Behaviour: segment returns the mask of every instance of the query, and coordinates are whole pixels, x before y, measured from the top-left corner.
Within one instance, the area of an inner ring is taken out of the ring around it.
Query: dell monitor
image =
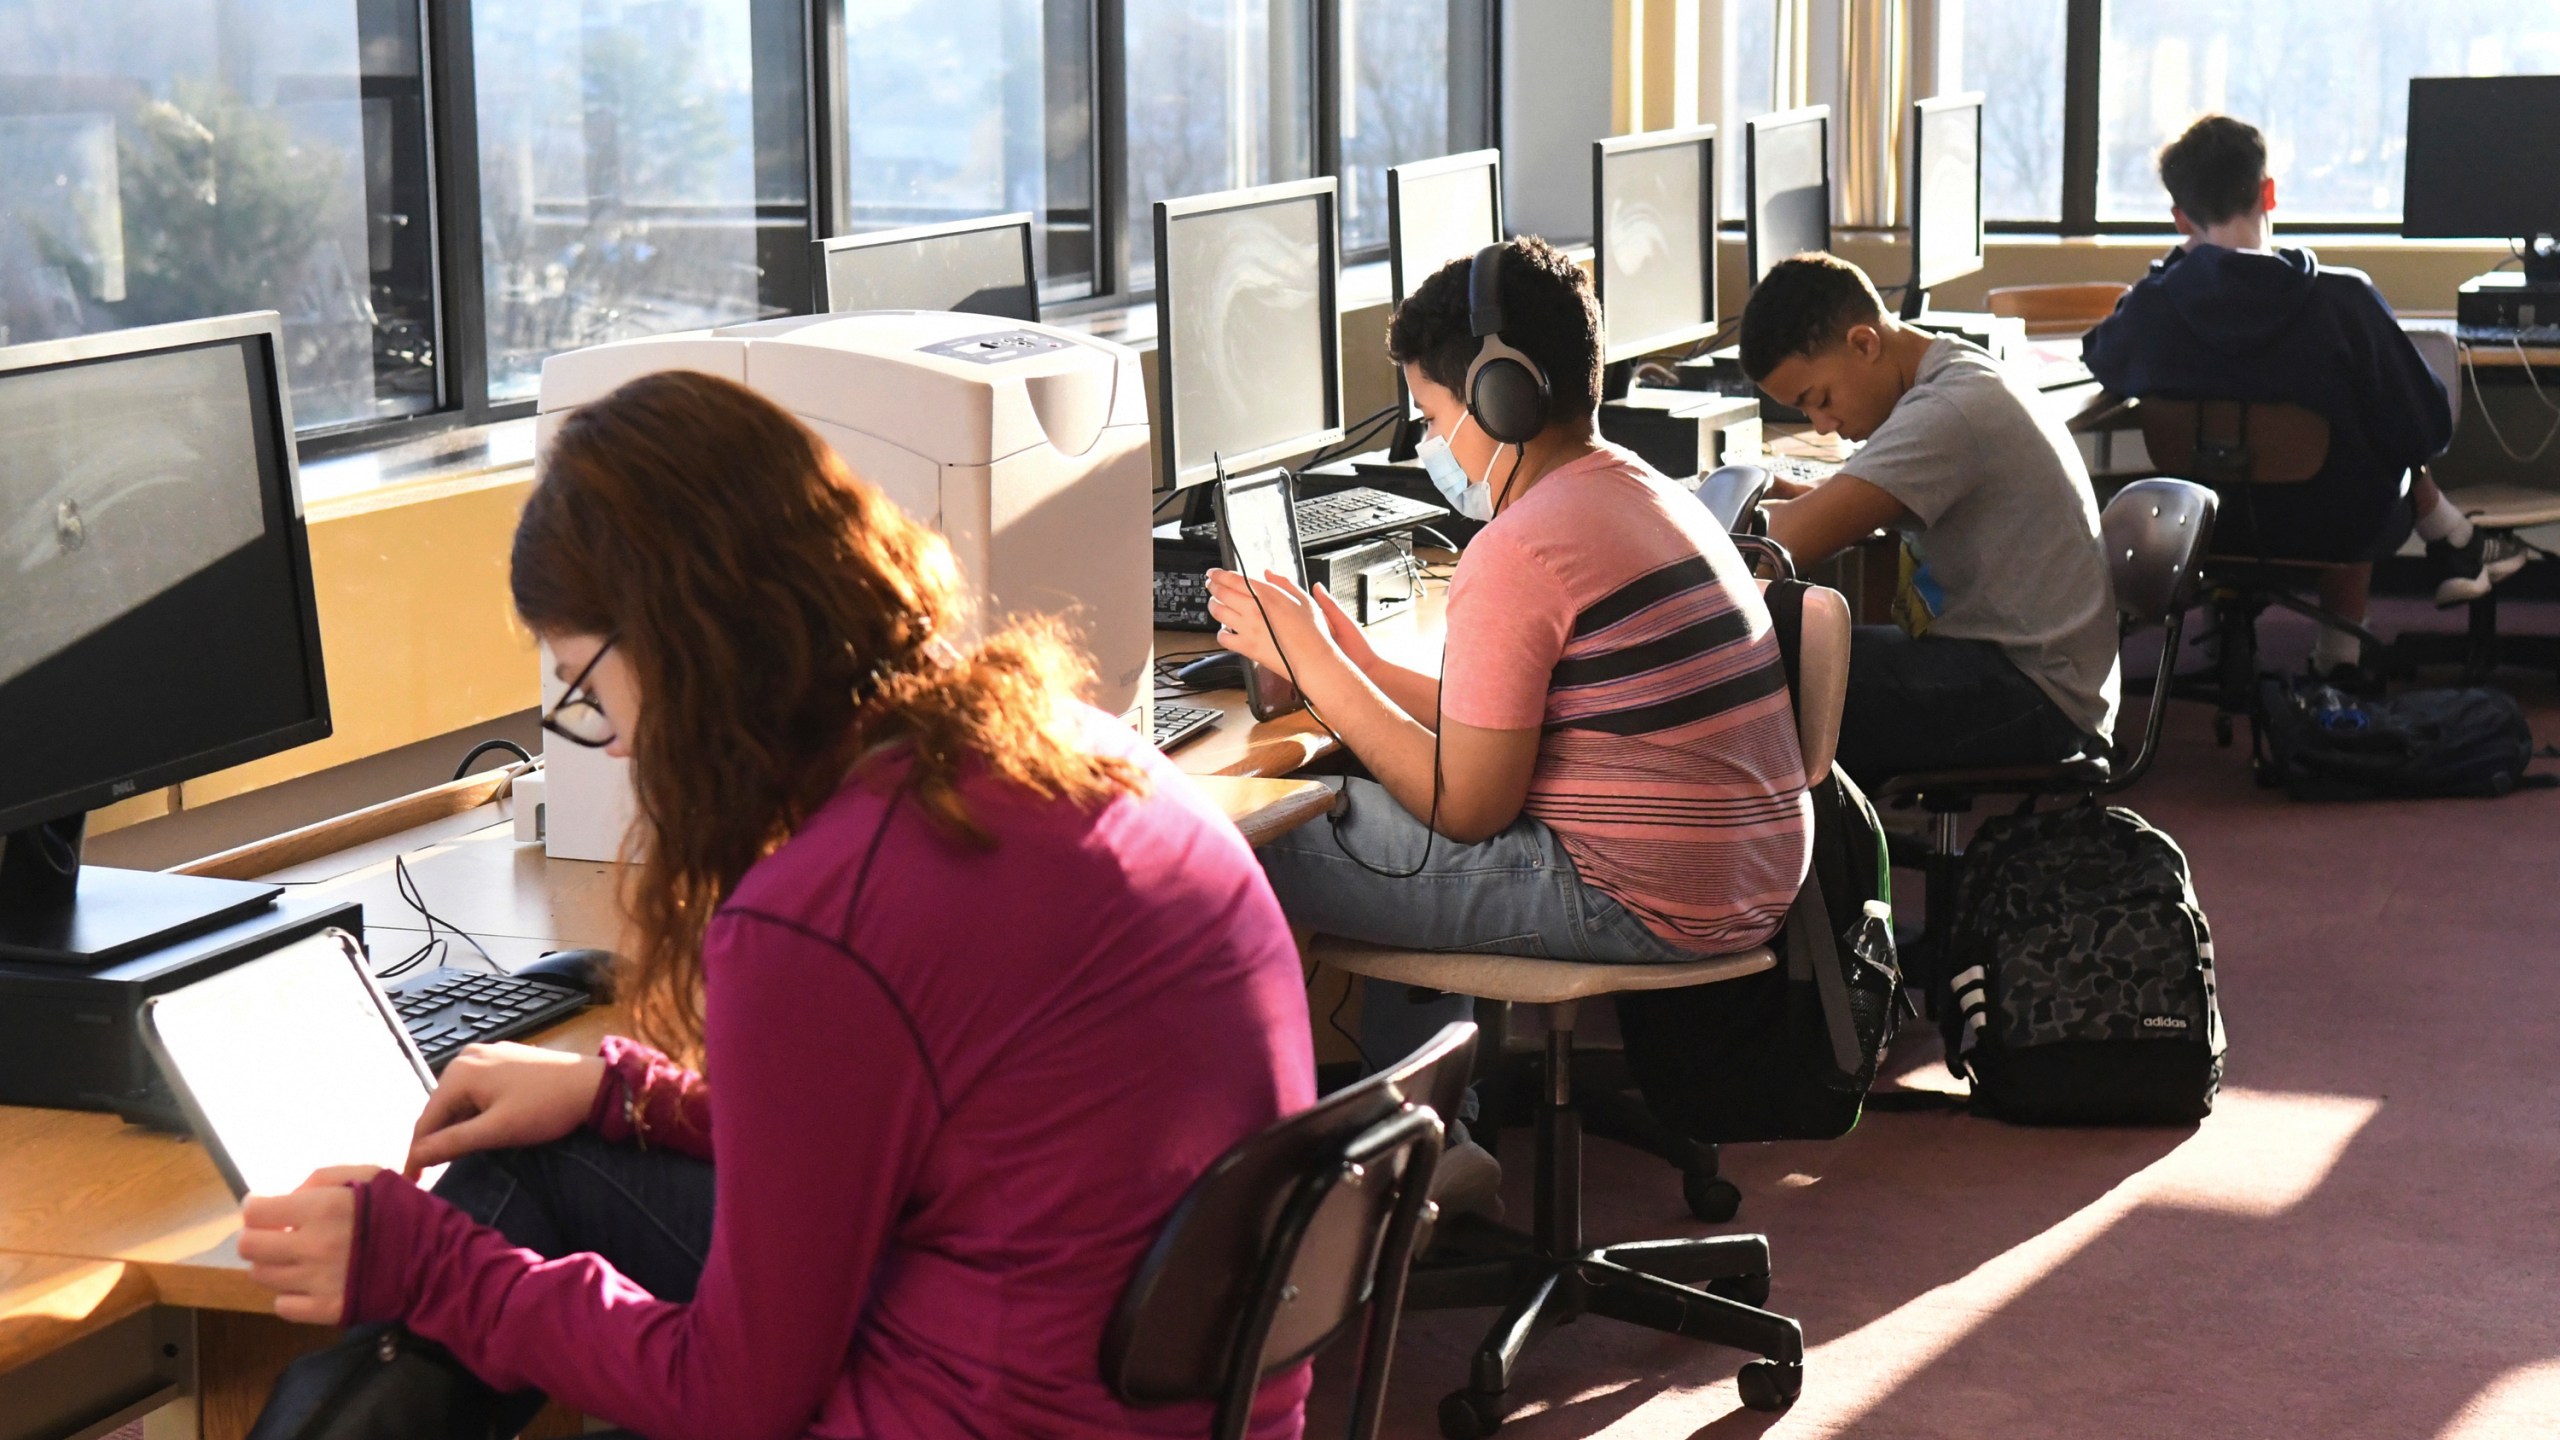
[[[1904,319],[1915,319],[1925,311],[1928,289],[1977,272],[1984,266],[1982,96],[1979,92],[1917,101],[1913,106],[1910,199],[1910,237],[1914,268],[1904,294],[1901,313]]]
[[[1034,218],[1026,212],[988,218],[861,234],[816,242],[826,311],[915,310],[971,313],[1035,323],[1039,320],[1034,250]]]
[[[1390,273],[1393,300],[1399,304],[1423,281],[1454,260],[1472,258],[1481,248],[1504,240],[1500,151],[1488,149],[1390,167],[1387,172],[1387,192]],[[1393,460],[1411,461],[1418,438],[1413,422],[1420,419],[1398,366],[1397,387],[1406,420],[1389,451]]]
[[[2560,235],[2560,169],[2552,161],[2560,152],[2560,75],[2468,78],[2412,78],[2408,96],[2402,233],[2408,237],[2520,240],[2526,279],[2535,284],[2560,284],[2560,253],[2537,240]]]
[[[1344,433],[1338,302],[1337,187],[1331,176],[1155,203],[1159,487],[1170,491],[1293,457],[1338,441]]]
[[[1831,202],[1827,105],[1762,115],[1746,123],[1746,242],[1748,271],[1755,286],[1775,264],[1799,253],[1829,250]]]
[[[329,736],[331,727],[277,314],[268,312],[0,348],[0,587],[0,889],[0,957],[102,965],[266,907],[278,887],[80,865],[86,811]]]
[[[1717,191],[1714,179],[1715,126],[1704,125],[1600,140],[1594,144],[1594,271],[1604,327],[1604,362],[1613,364],[1706,338],[1715,332]]]

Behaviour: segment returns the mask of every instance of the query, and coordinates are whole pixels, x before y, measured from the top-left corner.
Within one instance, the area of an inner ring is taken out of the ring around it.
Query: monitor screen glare
[[[1313,197],[1174,217],[1168,221],[1165,278],[1173,355],[1175,464],[1181,472],[1324,432],[1330,424],[1328,374],[1337,340],[1327,335],[1325,205]]]
[[[1711,242],[1701,223],[1707,173],[1702,159],[1712,140],[1603,155],[1600,186],[1602,290],[1609,347],[1614,355],[1659,348],[1713,320],[1712,297],[1707,293],[1705,247]]]

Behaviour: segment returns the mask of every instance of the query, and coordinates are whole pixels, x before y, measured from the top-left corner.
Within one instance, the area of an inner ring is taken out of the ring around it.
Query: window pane
[[[293,4],[254,0],[17,0],[0,6],[0,204],[0,341],[23,342],[266,308],[282,312],[295,421],[305,430],[424,410],[437,402],[418,16],[414,0]]]
[[[2168,201],[2156,178],[2155,152],[2203,113],[2221,111],[2246,120],[2266,132],[2283,221],[2396,222],[2401,209],[2407,80],[2415,75],[2547,73],[2560,68],[2560,0],[2247,0],[2153,0],[2143,5],[2108,5],[2102,66],[2102,134],[2098,201],[2100,219],[2168,221]]]
[[[1941,12],[1954,66],[1942,56],[1939,94],[1984,91],[1983,182],[1984,217],[1992,221],[2059,222],[2061,210],[2067,6],[2059,0],[1948,0]]]
[[[1719,213],[1728,221],[1739,224],[1747,209],[1744,137],[1745,123],[1773,109],[1777,0],[1731,0],[1723,8],[1726,29],[1723,49],[1722,106],[1717,157],[1721,195]]]
[[[787,304],[760,303],[759,200],[775,245],[789,239],[805,259],[805,191],[786,166],[758,164],[755,96],[758,49],[750,0],[478,0],[473,9],[490,397],[500,401],[532,396],[543,358],[561,351],[624,338],[731,322],[807,308],[805,295]]]
[[[1312,101],[1307,0],[1125,0],[1131,290],[1146,290],[1153,284],[1153,202],[1305,177],[1312,171]]]
[[[1448,0],[1340,0],[1342,181],[1341,217],[1345,254],[1378,249],[1387,243],[1386,168],[1477,147],[1476,138],[1459,134],[1451,108],[1452,41]]]
[[[1053,300],[1090,295],[1094,289],[1091,0],[854,0],[846,8],[847,159],[852,230],[864,231],[1030,210],[1042,221],[1043,296]]]

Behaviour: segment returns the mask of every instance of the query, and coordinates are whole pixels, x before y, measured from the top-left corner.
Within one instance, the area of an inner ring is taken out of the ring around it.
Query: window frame
[[[472,0],[419,0],[420,28],[438,365],[434,408],[418,414],[315,429],[294,437],[300,456],[315,460],[531,417],[536,400],[491,401]],[[820,278],[810,260],[816,242],[850,230],[845,0],[745,0],[760,51],[783,26],[799,31],[800,142],[807,199],[802,233],[759,245],[765,271],[759,301],[801,312],[815,308]],[[1131,286],[1124,0],[1091,0],[1092,152],[1096,273],[1092,296],[1043,306],[1044,313],[1064,318],[1143,306],[1153,291]],[[1501,0],[1447,0],[1451,129],[1458,152],[1499,144]],[[1309,0],[1305,21],[1310,52],[1311,176],[1347,181],[1341,120],[1343,0]],[[1385,259],[1386,244],[1340,252],[1343,266]],[[753,104],[765,112],[767,95],[760,74]]]

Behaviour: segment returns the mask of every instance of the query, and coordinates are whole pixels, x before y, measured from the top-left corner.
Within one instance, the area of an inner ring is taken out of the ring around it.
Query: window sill
[[[495,476],[512,479],[532,464],[535,452],[535,421],[525,418],[453,430],[372,448],[337,453],[305,462],[299,467],[304,505],[330,510],[365,508],[446,493]]]

